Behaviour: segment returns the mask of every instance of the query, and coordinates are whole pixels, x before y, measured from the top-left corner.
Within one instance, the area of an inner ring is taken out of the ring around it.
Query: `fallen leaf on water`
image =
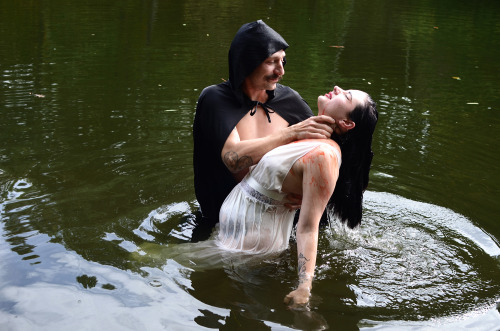
[[[344,46],[334,45],[328,47],[335,48],[344,48]]]
[[[45,98],[45,95],[41,94],[34,94],[30,92],[29,94],[34,96],[37,97],[41,98]]]
[[[456,80],[461,80],[461,78],[459,77],[453,76],[455,77],[451,77]]]

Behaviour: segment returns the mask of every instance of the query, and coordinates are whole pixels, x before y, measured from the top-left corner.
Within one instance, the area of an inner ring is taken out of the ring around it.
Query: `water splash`
[[[397,311],[410,319],[422,319],[431,317],[436,306],[440,306],[442,312],[451,314],[463,312],[493,303],[497,299],[500,292],[500,283],[497,276],[500,271],[499,255],[500,249],[493,239],[464,216],[442,207],[410,200],[392,194],[373,192],[366,192],[365,197],[365,215],[361,227],[355,230],[349,230],[338,222],[331,222],[322,239],[326,244],[318,250],[324,264],[319,267],[319,279],[330,279],[335,277],[334,273],[340,269],[352,274],[347,281],[347,285],[355,295],[354,305],[375,310],[382,308]]]

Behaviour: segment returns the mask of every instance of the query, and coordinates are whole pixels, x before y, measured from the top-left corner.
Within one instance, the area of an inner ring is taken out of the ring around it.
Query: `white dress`
[[[250,253],[269,253],[282,251],[287,248],[292,228],[295,211],[290,211],[284,204],[285,194],[281,191],[283,182],[290,169],[297,160],[321,144],[329,145],[335,152],[340,164],[341,159],[338,151],[330,145],[320,141],[308,140],[289,144],[278,147],[265,154],[258,164],[250,168],[249,172],[245,177],[230,193],[225,200],[220,210],[219,221],[218,245],[227,249],[243,251]]]

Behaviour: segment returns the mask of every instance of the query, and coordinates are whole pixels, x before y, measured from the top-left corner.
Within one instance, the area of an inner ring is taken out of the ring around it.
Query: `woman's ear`
[[[342,132],[346,132],[354,128],[356,123],[351,120],[347,119],[348,120],[344,120],[338,121],[336,122],[338,127],[340,127]]]

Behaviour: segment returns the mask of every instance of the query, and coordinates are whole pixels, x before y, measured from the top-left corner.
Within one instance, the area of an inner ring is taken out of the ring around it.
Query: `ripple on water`
[[[360,307],[393,309],[412,319],[435,317],[436,304],[442,314],[451,314],[462,313],[478,307],[493,304],[498,298],[500,291],[500,282],[497,276],[500,271],[499,259],[500,249],[493,239],[466,218],[448,209],[433,205],[409,200],[401,197],[385,193],[367,192],[365,196],[365,214],[362,226],[354,231],[345,228],[337,222],[333,222],[327,232],[328,245],[320,248],[320,254],[356,274],[348,285],[356,296],[356,306]],[[329,268],[320,268],[319,279],[332,277]]]
[[[319,311],[332,307],[382,321],[398,320],[425,321],[437,318],[455,316],[464,317],[474,311],[490,309],[499,298],[500,282],[497,276],[500,270],[500,249],[493,238],[472,223],[469,219],[446,208],[410,200],[391,194],[375,192],[365,192],[365,212],[362,226],[355,230],[348,229],[335,222],[320,233],[316,281],[313,297],[320,298]],[[142,238],[146,239],[145,234],[156,236],[160,226],[169,231],[169,237],[176,237],[190,223],[188,218],[173,227],[164,226],[178,216],[189,214],[191,209],[187,202],[165,206],[152,211],[134,233],[143,233]],[[264,263],[266,276],[280,280],[294,282],[296,277],[289,267],[296,264],[293,242],[290,251],[280,257],[280,261]],[[163,256],[163,261],[177,249],[186,246],[186,250],[203,259],[194,249],[204,249],[203,242],[193,244],[145,246],[146,256]],[[238,278],[244,287],[251,286],[250,277],[255,267],[243,267],[229,274],[241,273]],[[335,303],[340,299],[341,306]]]
[[[32,265],[40,263],[38,255],[33,253],[37,243],[46,241],[46,237],[40,234],[38,230],[34,228],[31,223],[32,219],[31,215],[37,203],[46,197],[40,194],[29,180],[23,178],[15,180],[11,180],[6,182],[0,186],[0,221],[3,222],[3,233],[6,242],[10,244],[10,249],[20,255],[23,260],[30,260]]]

